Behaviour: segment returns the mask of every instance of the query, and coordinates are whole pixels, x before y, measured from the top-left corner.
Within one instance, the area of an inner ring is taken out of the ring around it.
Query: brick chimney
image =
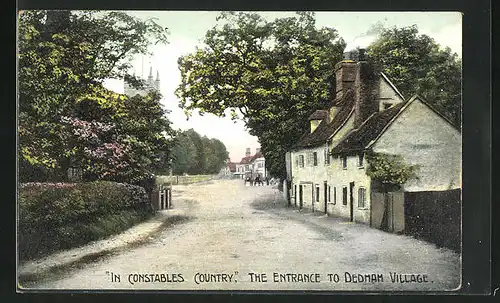
[[[379,107],[378,101],[380,77],[380,72],[372,63],[367,61],[364,55],[364,50],[359,50],[359,62],[357,62],[357,73],[355,83],[355,114],[354,127],[358,127],[368,118],[374,113],[378,111]]]
[[[351,52],[346,52],[348,53],[344,53],[344,60],[343,60],[335,65],[336,90],[336,100],[341,100],[347,90],[353,88],[355,83],[357,71],[358,67],[356,61],[352,60]]]
[[[247,157],[251,155],[251,148],[246,148],[246,151],[245,156]]]
[[[347,90],[353,89],[355,94],[355,114],[354,127],[358,127],[372,114],[378,110],[377,98],[380,73],[373,64],[367,61],[364,49],[359,49],[344,53],[344,60],[336,64],[335,68],[336,82],[336,101],[341,101]],[[330,117],[334,118],[336,110],[335,104],[330,109]]]

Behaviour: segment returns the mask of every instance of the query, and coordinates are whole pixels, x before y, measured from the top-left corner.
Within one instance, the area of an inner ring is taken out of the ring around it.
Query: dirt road
[[[68,273],[59,279],[35,284],[35,288],[50,289],[126,289],[191,290],[316,290],[331,291],[364,290],[376,291],[391,290],[452,290],[460,285],[460,256],[450,251],[409,237],[386,233],[361,224],[354,224],[319,214],[304,213],[286,207],[279,191],[270,187],[246,187],[241,180],[221,180],[202,184],[174,187],[174,207],[188,218],[163,231],[150,243],[107,257]]]

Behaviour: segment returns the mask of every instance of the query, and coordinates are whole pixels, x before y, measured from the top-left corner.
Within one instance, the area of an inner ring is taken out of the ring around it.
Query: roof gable
[[[399,97],[404,101],[405,99],[404,97],[396,87],[382,71],[381,73],[382,79],[386,82]]]
[[[414,95],[409,101],[398,104],[386,110],[374,114],[369,118],[358,128],[349,133],[338,145],[333,148],[333,153],[345,153],[361,151],[374,145],[377,141],[397,118],[414,102],[417,100],[426,106],[440,117],[459,131],[456,126],[440,113],[426,103],[418,95]]]
[[[375,113],[371,116],[358,128],[352,131],[341,140],[333,149],[333,154],[355,152],[363,150],[384,132],[386,128],[399,114],[407,103],[400,103],[386,110]]]

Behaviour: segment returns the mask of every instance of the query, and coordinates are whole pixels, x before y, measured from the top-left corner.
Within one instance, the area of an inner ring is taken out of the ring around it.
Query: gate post
[[[167,194],[168,200],[167,205],[169,206],[167,207],[168,209],[172,208],[172,187],[170,187],[168,191],[168,196]]]

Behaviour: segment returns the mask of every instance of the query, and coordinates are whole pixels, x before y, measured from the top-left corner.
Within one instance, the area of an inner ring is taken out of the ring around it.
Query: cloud
[[[438,31],[429,33],[428,35],[434,38],[437,43],[444,47],[449,47],[452,51],[457,53],[461,58],[462,54],[462,27],[460,23],[456,24],[452,24],[448,26],[442,28]]]

